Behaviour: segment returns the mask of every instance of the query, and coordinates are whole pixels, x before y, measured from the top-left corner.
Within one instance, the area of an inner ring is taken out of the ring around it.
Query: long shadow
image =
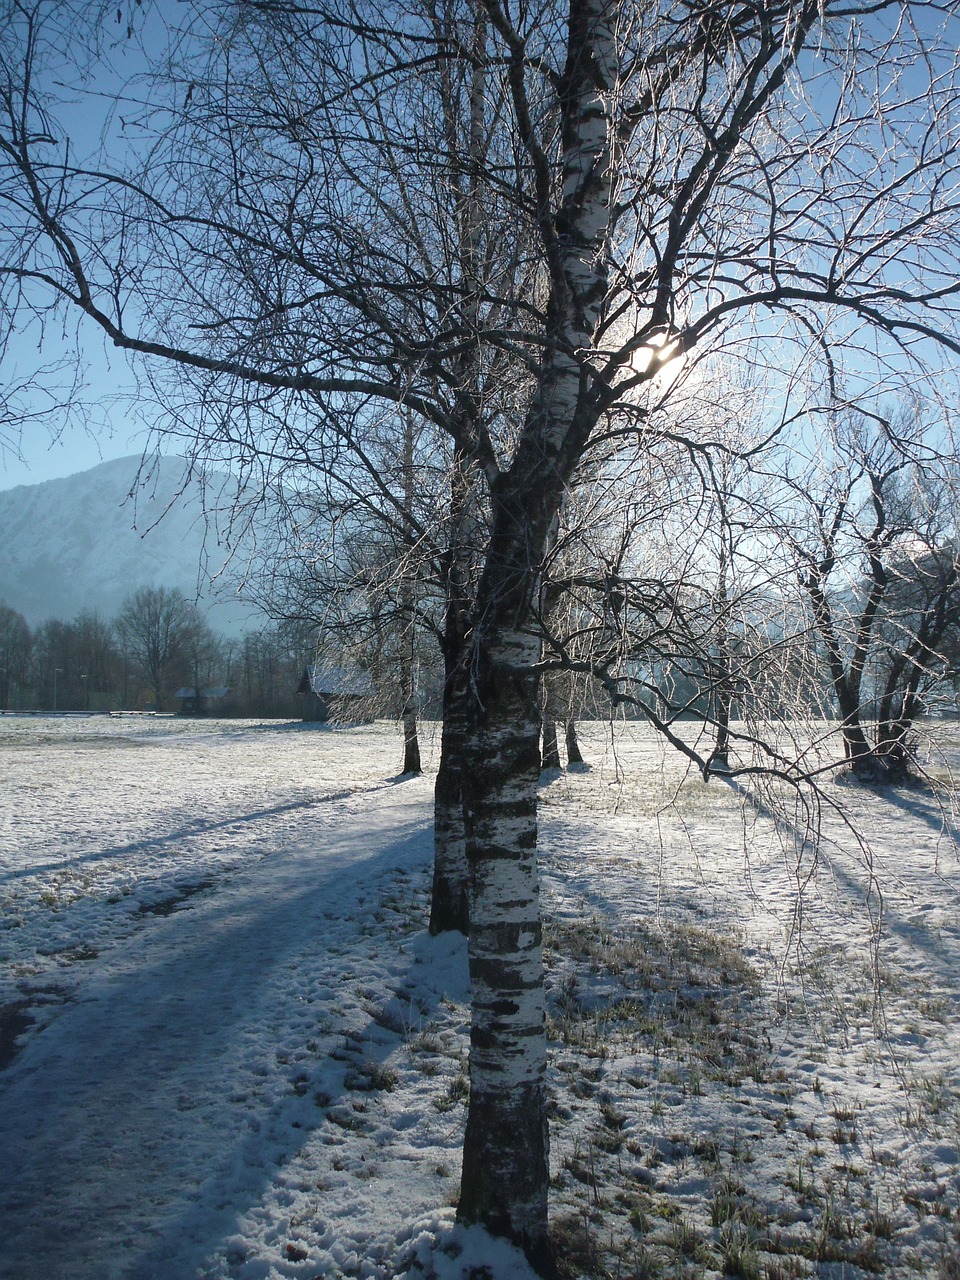
[[[925,925],[906,920],[883,894],[883,928],[926,955],[933,969],[951,986],[956,982],[956,963],[946,947],[935,938]],[[760,817],[769,821],[779,830],[797,843],[797,848],[813,849],[813,841],[810,834],[735,778],[718,775],[716,780],[722,782]],[[840,865],[836,859],[829,859],[830,873],[840,890],[865,905],[878,886],[883,889],[882,879],[873,887],[868,873],[861,879],[853,872]],[[594,881],[585,897],[589,905],[603,911],[617,909],[617,902],[612,896],[608,898]],[[639,884],[649,886],[648,897],[656,896],[658,873],[638,866],[636,873]],[[688,901],[684,897],[676,904],[701,917],[708,915],[696,899]],[[891,799],[893,794],[885,790],[877,795],[878,802]],[[914,817],[912,806],[905,803],[899,806]],[[544,875],[554,874],[548,863],[544,865]],[[922,808],[915,816],[924,817]]]
[[[256,822],[294,811],[309,809],[349,797],[359,793],[351,789],[303,800],[299,800],[234,815],[211,822],[198,822],[161,836],[151,837],[124,845],[98,849],[54,862],[36,863],[0,874],[0,884],[41,873],[55,871],[92,861],[104,860],[179,843],[186,839],[207,834],[213,831]],[[378,784],[373,790],[379,789],[382,784]]]
[[[112,957],[112,974],[91,973],[77,1003],[35,1037],[0,1082],[0,1149],[0,1192],[8,1225],[0,1242],[0,1276],[26,1280],[52,1280],[67,1259],[71,1280],[180,1280],[202,1262],[273,1181],[279,1164],[293,1159],[325,1117],[321,1108],[290,1091],[297,1126],[274,1100],[256,1104],[257,1069],[249,1066],[251,1055],[273,1059],[268,1026],[275,1021],[285,1040],[323,1038],[316,1028],[324,1003],[311,1010],[309,987],[302,990],[301,973],[335,993],[363,945],[354,923],[374,907],[376,884],[393,870],[429,865],[430,835],[420,822],[372,833],[369,840],[388,843],[367,859],[350,859],[348,830],[345,855],[332,848],[336,864],[298,888],[303,858],[292,861],[284,878],[272,874],[261,891],[222,890],[189,914],[168,917],[130,944],[127,956]],[[346,956],[319,961],[339,918]],[[102,1246],[130,1243],[109,1257]],[[266,1124],[277,1141],[265,1140],[258,1130]],[[329,1061],[320,1055],[317,1067],[329,1075]],[[190,1168],[194,1186],[181,1176]]]
[[[437,1014],[441,1000],[457,992],[427,987],[422,979],[415,984],[417,1000],[406,1000],[399,992],[414,969],[429,961],[438,941],[422,931],[409,949],[411,959],[407,969],[393,975],[394,994],[377,1016],[345,1037],[340,1033],[334,1051],[318,1059],[310,1079],[294,1082],[295,1092],[305,1087],[304,1097],[274,1116],[270,1146],[274,1156],[265,1163],[261,1160],[265,1143],[261,1133],[250,1134],[223,1163],[231,1169],[257,1163],[263,1167],[258,1189],[218,1187],[219,1196],[230,1201],[214,1216],[186,1205],[177,1218],[164,1228],[163,1238],[139,1255],[125,1280],[181,1280],[184,1275],[199,1274],[204,1263],[224,1249],[226,1242],[236,1235],[243,1215],[259,1206],[263,1193],[276,1183],[282,1169],[302,1155],[320,1129],[352,1118],[352,1103],[362,1097],[364,1112],[375,1108],[376,1085],[370,1083],[373,1066],[381,1066],[403,1042],[406,1027]],[[465,1000],[467,991],[466,939],[455,936],[462,953],[462,989],[459,993]],[[179,1252],[172,1258],[171,1243],[175,1240]],[[397,1228],[406,1224],[399,1218]]]
[[[868,871],[862,878],[838,864],[834,858],[829,863],[831,876],[846,892],[865,904],[880,890],[883,899],[882,920],[883,928],[924,953],[935,968],[939,969],[943,980],[953,984],[956,980],[956,962],[930,933],[926,926],[910,922],[890,904],[880,878],[874,884]],[[723,778],[725,783],[760,816],[767,818],[803,845],[812,848],[811,837],[784,815],[777,812],[734,778]],[[892,801],[911,816],[924,818],[939,833],[943,828],[932,823],[929,813],[908,804],[898,793],[887,788],[877,793],[877,803]]]
[[[960,829],[954,816],[949,813],[946,808],[938,803],[931,792],[923,790],[916,792],[907,792],[891,789],[884,789],[879,792],[879,797],[886,802],[923,821],[937,834],[942,836],[956,845],[960,844]]]

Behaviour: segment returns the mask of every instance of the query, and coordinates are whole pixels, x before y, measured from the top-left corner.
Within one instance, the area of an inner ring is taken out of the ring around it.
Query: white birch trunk
[[[546,1057],[538,875],[536,859],[536,796],[539,773],[539,711],[535,679],[529,673],[540,651],[536,638],[517,631],[494,639],[486,655],[488,669],[479,675],[482,710],[471,727],[467,769],[464,775],[464,807],[471,872],[469,955],[472,990],[470,1097],[459,1210],[461,1219],[478,1222],[520,1244],[534,1264],[548,1271],[550,1255],[547,1233],[548,1146],[545,1106]]]
[[[547,1223],[549,1155],[546,1115],[546,1050],[538,875],[536,858],[540,712],[537,681],[531,673],[539,655],[539,639],[532,628],[543,560],[565,490],[597,417],[590,372],[591,354],[607,291],[606,247],[612,199],[610,102],[617,66],[613,25],[619,8],[602,0],[573,0],[570,11],[567,60],[560,97],[563,146],[562,200],[559,210],[540,209],[539,227],[551,281],[543,358],[538,381],[510,467],[493,488],[491,536],[475,608],[470,671],[473,684],[463,785],[468,857],[471,877],[469,956],[473,991],[469,1106],[458,1217],[516,1241],[543,1275],[555,1274]],[[515,67],[514,81],[519,120],[526,105]]]

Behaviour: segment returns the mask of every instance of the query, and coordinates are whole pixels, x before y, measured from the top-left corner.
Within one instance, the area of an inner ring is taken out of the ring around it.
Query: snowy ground
[[[463,947],[425,936],[432,780],[397,781],[401,745],[393,725],[336,730],[272,723],[0,717],[0,738],[0,1272],[4,1280],[250,1280],[267,1277],[468,1275],[523,1280],[521,1262],[451,1227],[464,1110],[467,1012]],[[553,1214],[560,1255],[569,1276],[909,1277],[960,1278],[960,878],[951,790],[871,793],[831,785],[818,851],[785,799],[693,776],[644,729],[583,733],[590,769],[544,779],[542,831],[550,999]],[[960,735],[951,727],[929,760],[939,777],[960,760]]]

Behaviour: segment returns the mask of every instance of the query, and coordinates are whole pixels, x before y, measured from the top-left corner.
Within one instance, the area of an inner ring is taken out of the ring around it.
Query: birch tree
[[[74,164],[58,123],[23,74],[25,38],[40,39],[44,6],[20,7],[6,33],[4,126],[0,140],[3,270],[24,294],[77,309],[131,356],[203,374],[207,406],[228,431],[235,405],[270,400],[286,423],[281,442],[250,441],[255,454],[321,452],[329,468],[354,441],[333,428],[338,410],[361,400],[411,409],[446,435],[471,492],[480,485],[480,560],[458,667],[463,679],[460,788],[470,884],[471,1084],[458,1215],[516,1241],[544,1274],[550,1274],[546,1065],[537,855],[536,786],[539,773],[538,602],[552,531],[579,464],[615,439],[640,450],[666,365],[704,348],[778,373],[784,417],[817,385],[842,377],[948,385],[938,352],[956,356],[956,18],[953,5],[815,0],[652,6],[597,0],[537,8],[484,0],[426,12],[367,4],[204,6],[203,25],[216,39],[155,102],[145,163],[123,175]],[[483,82],[483,161],[451,166],[433,90],[447,68]],[[447,198],[468,183],[483,286],[463,265],[463,237]],[[311,436],[305,406],[322,406],[323,436]],[[318,73],[303,87],[304,50]]]

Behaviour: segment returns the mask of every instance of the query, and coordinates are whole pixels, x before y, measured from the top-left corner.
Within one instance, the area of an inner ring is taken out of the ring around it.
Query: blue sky
[[[20,441],[11,440],[9,427],[0,437],[0,490],[32,484],[86,470],[105,460],[141,452],[147,439],[142,404],[138,406],[135,382],[123,356],[105,349],[94,334],[81,330],[86,339],[81,348],[82,384],[72,399],[72,407],[63,402],[76,356],[76,338],[46,339],[40,345],[35,334],[25,334],[9,343],[3,354],[3,377],[7,386],[28,384],[37,369],[63,360],[64,372],[36,376],[36,386],[49,388],[49,395],[33,394],[27,389],[18,398],[23,408],[47,410],[39,418],[26,417],[20,425]]]
[[[82,397],[90,406],[88,429],[69,421],[69,413],[51,414],[42,421],[25,422],[17,456],[0,438],[0,489],[39,482],[89,468],[104,460],[140,452],[146,444],[142,405],[136,403],[136,386],[122,356],[105,346],[89,326],[81,326],[86,383]],[[109,160],[119,160],[128,144],[112,114],[115,92],[125,80],[148,71],[152,55],[160,60],[168,38],[164,30],[162,7],[148,9],[143,39],[125,40],[122,23],[103,63],[96,64],[96,75],[90,74],[64,94],[58,83],[57,96],[67,99],[70,130],[81,151],[97,152],[101,144]],[[69,358],[71,341],[75,346],[77,329],[70,330],[68,321],[65,333],[45,336],[41,347],[37,333],[26,334],[3,353],[3,381],[6,385],[29,378],[37,365]]]
[[[42,334],[36,319],[10,340],[2,353],[2,377],[5,390],[17,385],[23,388],[18,401],[28,412],[40,406],[44,418],[24,420],[18,451],[9,447],[10,427],[0,422],[0,490],[72,474],[110,459],[141,452],[145,442],[144,423],[138,420],[135,382],[123,356],[104,343],[92,326],[63,315],[53,315]],[[75,62],[72,44],[54,38],[47,51],[50,60],[37,77],[41,85],[49,81],[62,119],[68,123],[75,158],[99,159],[101,152],[110,166],[119,164],[130,142],[118,122],[117,96],[125,84],[132,83],[162,59],[168,43],[163,5],[141,8],[131,5],[119,23],[104,20],[100,58],[86,66]],[[52,408],[72,374],[66,371],[79,356],[83,385],[73,412]],[[37,372],[60,363],[64,371],[52,376]],[[50,10],[52,32],[60,23],[55,8]],[[127,36],[127,21],[138,24],[133,39]],[[88,428],[73,420],[85,415]],[[35,395],[28,388],[31,381],[38,389]]]

